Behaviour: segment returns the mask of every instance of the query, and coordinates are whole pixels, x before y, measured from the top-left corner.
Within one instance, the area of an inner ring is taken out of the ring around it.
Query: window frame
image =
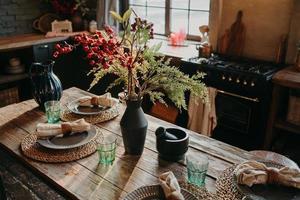
[[[163,34],[159,34],[155,33],[156,35],[160,35],[168,37],[171,33],[171,0],[165,0],[165,33]],[[180,8],[174,8],[177,10],[184,10],[188,11],[188,24],[190,21],[190,11],[208,12],[209,20],[210,21],[211,8],[212,0],[210,0],[210,9],[207,11],[208,10],[191,9],[190,6],[186,9],[187,8],[178,9]],[[200,36],[200,32],[199,31],[199,35],[195,35],[187,34],[187,39],[189,40],[200,41],[201,38],[198,36]],[[129,0],[126,1],[127,9],[131,6],[130,5]],[[147,6],[155,8],[157,6]],[[134,6],[138,6],[140,5],[136,5]],[[190,2],[190,0],[189,0],[189,4]],[[145,6],[140,6],[143,7]]]

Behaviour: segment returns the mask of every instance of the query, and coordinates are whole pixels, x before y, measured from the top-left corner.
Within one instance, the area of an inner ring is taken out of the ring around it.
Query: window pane
[[[146,4],[146,0],[130,0],[129,3],[130,5],[134,4],[135,5],[141,5],[145,6]]]
[[[171,32],[179,32],[180,30],[184,30],[186,33],[188,29],[188,11],[182,10],[171,9]]]
[[[147,14],[147,19],[148,21],[153,23],[154,25],[154,32],[160,34],[164,34],[165,32],[165,8],[154,8],[148,7]]]
[[[208,11],[210,7],[210,0],[191,0],[191,2],[190,9],[195,10],[206,10]]]
[[[204,25],[208,25],[209,21],[209,12],[194,11],[190,11],[189,34],[192,35],[200,35],[199,26]]]
[[[140,18],[145,19],[146,17],[146,7],[140,6],[131,6],[131,7],[137,14]],[[133,18],[134,20],[135,16],[134,13],[133,15],[132,13],[131,18]]]
[[[188,9],[189,1],[190,0],[171,0],[171,8],[177,8],[184,9]]]
[[[165,0],[148,0],[147,3],[148,6],[152,6],[165,7]]]

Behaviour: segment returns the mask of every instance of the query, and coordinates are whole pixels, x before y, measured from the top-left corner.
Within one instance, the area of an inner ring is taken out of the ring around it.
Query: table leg
[[[279,108],[280,100],[281,102],[282,90],[283,89],[282,87],[278,85],[274,85],[272,96],[272,100],[269,117],[267,125],[266,133],[264,143],[264,149],[266,150],[270,150],[271,146],[276,130],[276,129],[274,126],[275,121],[277,118]]]

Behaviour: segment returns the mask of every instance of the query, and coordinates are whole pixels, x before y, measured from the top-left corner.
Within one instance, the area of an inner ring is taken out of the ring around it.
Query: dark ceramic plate
[[[123,200],[166,200],[164,193],[160,185],[150,185],[152,186],[147,186],[141,187],[127,194]],[[197,200],[197,199],[194,195],[187,191],[183,189],[181,189],[181,192],[185,199],[186,200]],[[200,198],[199,200],[201,200]]]
[[[249,187],[245,185],[237,184],[237,179],[235,175],[234,175],[233,179],[238,189],[243,195],[251,197],[247,199],[260,200],[300,200],[300,190],[292,187],[289,187],[277,185],[269,185],[271,184],[265,185],[254,185],[251,187]],[[280,168],[284,166],[277,164],[269,162],[263,162],[269,167],[275,167]]]
[[[79,147],[88,143],[93,139],[95,138],[96,134],[96,128],[93,126],[90,127],[92,128],[88,131],[77,133],[73,133],[69,135],[61,136],[57,136],[51,137],[47,139],[38,139],[37,141],[40,145],[45,147],[47,148],[59,150],[65,149],[69,149]]]
[[[85,106],[80,106],[79,103],[79,99],[73,101],[68,104],[67,103],[67,108],[72,112],[76,114],[83,115],[95,115],[99,114],[104,111],[109,109],[111,107],[95,106],[89,106],[91,107]]]

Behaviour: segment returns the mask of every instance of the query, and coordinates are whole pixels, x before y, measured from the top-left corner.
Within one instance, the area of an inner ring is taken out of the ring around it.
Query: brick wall
[[[41,15],[41,11],[42,9],[41,5],[40,0],[0,0],[0,36],[15,35],[17,34],[30,33],[34,32],[34,29],[32,28],[32,24],[35,19]]]

